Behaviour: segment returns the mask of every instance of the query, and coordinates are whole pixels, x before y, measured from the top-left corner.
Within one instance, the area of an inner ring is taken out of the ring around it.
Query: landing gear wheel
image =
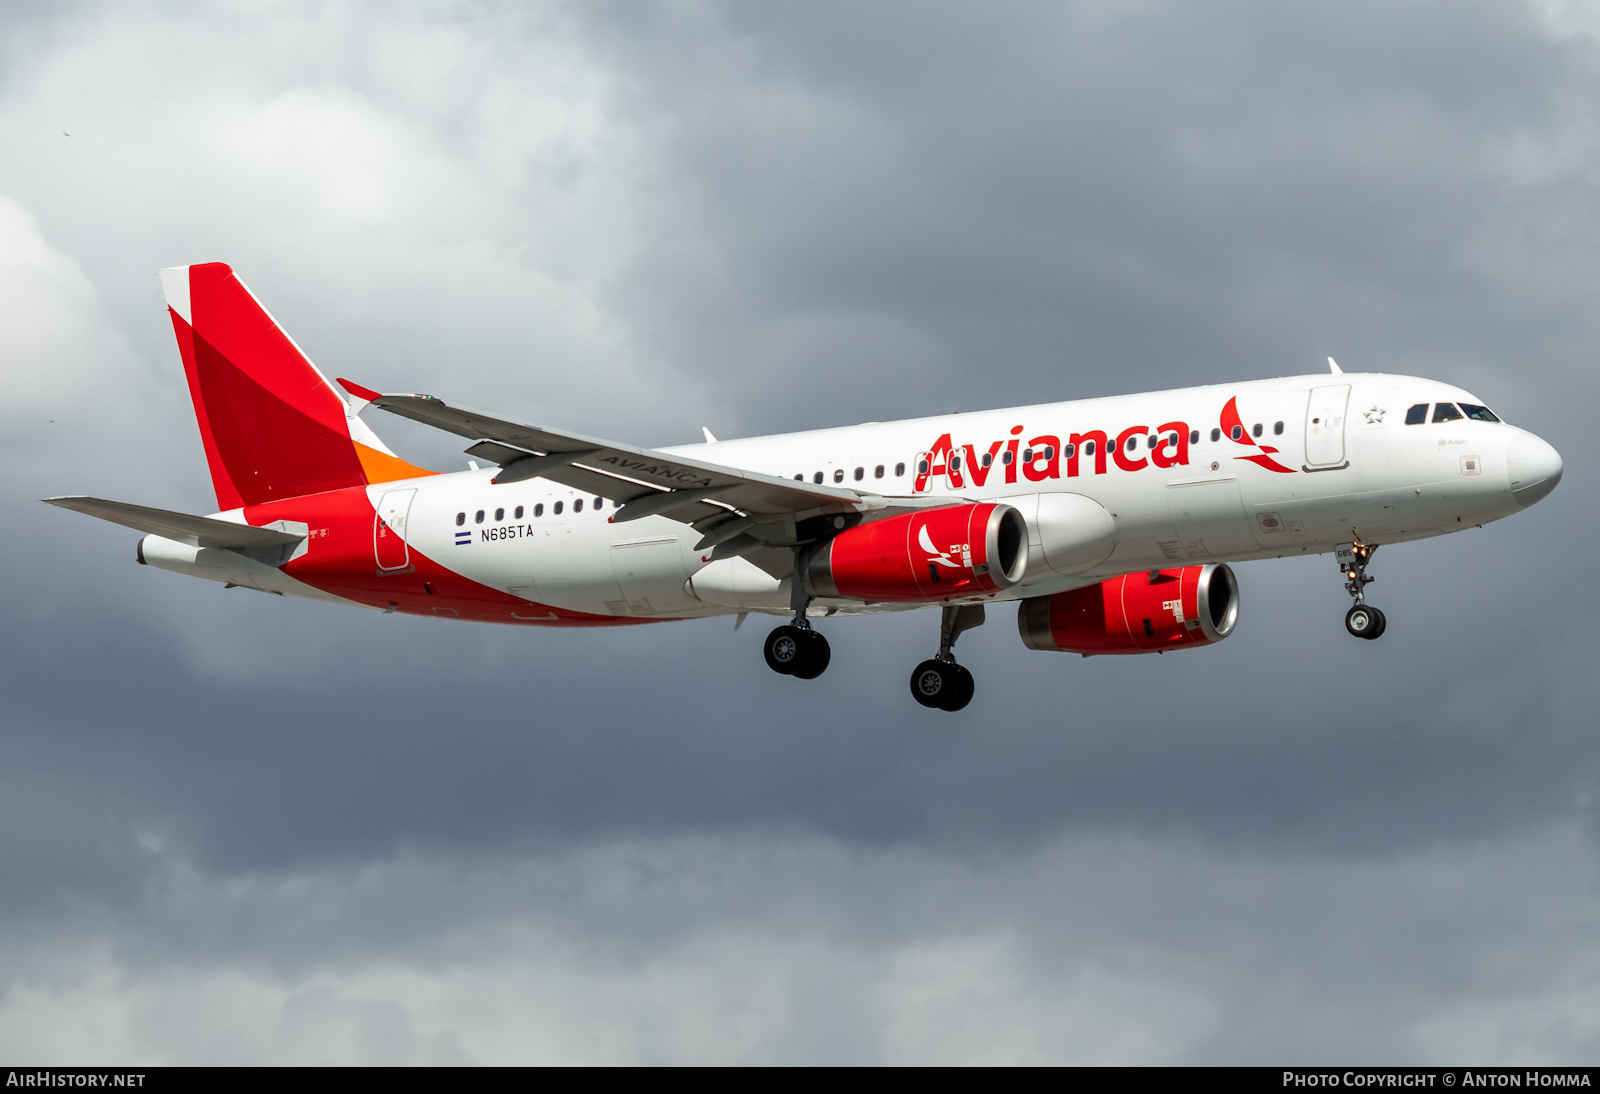
[[[966,707],[973,697],[975,690],[975,680],[970,671],[958,663],[950,662],[947,667],[955,678],[954,686],[947,699],[939,705],[939,709],[949,712],[956,712]]]
[[[931,659],[918,664],[911,677],[910,688],[914,698],[921,706],[953,712],[963,709],[970,701],[976,688],[971,672],[955,662]]]
[[[1375,640],[1381,637],[1384,633],[1386,629],[1386,617],[1381,609],[1373,608],[1369,609],[1376,614],[1377,620],[1376,626],[1371,634],[1367,636],[1370,640]]]
[[[766,662],[773,671],[785,675],[792,675],[805,664],[806,638],[807,632],[790,625],[774,628],[765,641],[763,651]]]
[[[1377,609],[1364,604],[1356,604],[1346,615],[1345,624],[1347,631],[1353,636],[1369,640],[1376,639],[1386,627],[1386,621],[1382,613]]]
[[[943,700],[950,694],[954,678],[948,673],[947,662],[930,659],[919,664],[913,671],[910,682],[912,697],[921,705],[928,708],[938,708]]]
[[[763,652],[766,662],[773,671],[801,679],[814,679],[825,671],[831,660],[830,647],[825,637],[814,631],[785,624],[774,629],[765,640]]]
[[[799,679],[811,680],[819,676],[827,669],[831,659],[830,645],[824,636],[816,631],[805,630],[800,632],[804,637],[802,648],[801,665],[791,670],[791,674]]]

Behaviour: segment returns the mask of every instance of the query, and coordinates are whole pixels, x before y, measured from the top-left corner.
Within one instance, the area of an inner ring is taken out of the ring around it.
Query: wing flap
[[[84,496],[65,496],[43,499],[46,503],[88,515],[140,531],[196,546],[252,550],[268,550],[298,544],[305,536],[200,516]]]

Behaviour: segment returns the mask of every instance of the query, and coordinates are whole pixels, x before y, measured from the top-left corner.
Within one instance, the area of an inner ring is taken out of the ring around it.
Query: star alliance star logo
[[[1381,424],[1386,411],[1375,406],[1364,412],[1364,417],[1367,424]]]

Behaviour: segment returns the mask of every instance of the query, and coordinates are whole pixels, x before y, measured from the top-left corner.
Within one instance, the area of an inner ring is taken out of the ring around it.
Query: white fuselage
[[[1063,591],[1124,573],[1172,566],[1331,551],[1340,542],[1391,543],[1440,535],[1505,517],[1540,497],[1516,494],[1550,446],[1510,424],[1465,418],[1435,423],[1430,412],[1439,403],[1482,405],[1467,392],[1430,380],[1373,373],[1294,377],[1002,409],[728,441],[666,450],[736,468],[836,485],[876,496],[1007,502],[1020,509],[1031,530],[1028,567],[1020,584],[981,599],[1011,600]],[[395,490],[416,490],[402,516],[405,544],[468,579],[537,603],[603,617],[682,618],[747,611],[789,612],[792,552],[773,550],[717,560],[694,549],[701,533],[663,516],[612,524],[614,506],[542,479],[494,486],[492,468],[375,485],[367,489],[375,509]],[[252,562],[264,572],[246,583],[282,592],[328,598],[282,573]],[[811,611],[880,611],[916,605],[817,600]],[[191,550],[151,562],[208,577]],[[1428,403],[1428,420],[1407,425],[1407,410]],[[1234,407],[1243,436],[1234,440],[1223,416]],[[244,566],[220,578],[237,582]]]

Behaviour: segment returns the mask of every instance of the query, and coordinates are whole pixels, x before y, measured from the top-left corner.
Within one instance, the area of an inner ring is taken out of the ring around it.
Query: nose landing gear
[[[970,671],[955,661],[952,648],[961,632],[983,624],[985,617],[983,605],[965,605],[960,607],[948,606],[942,609],[940,651],[936,657],[922,662],[913,671],[910,682],[911,695],[921,706],[953,712],[963,709],[971,700],[975,691],[975,681]]]
[[[1344,619],[1347,632],[1356,637],[1371,640],[1379,638],[1386,629],[1386,617],[1381,610],[1365,603],[1364,588],[1376,579],[1366,573],[1366,568],[1379,545],[1365,544],[1357,536],[1351,544],[1341,544],[1334,550],[1346,579],[1345,588],[1355,602]]]

